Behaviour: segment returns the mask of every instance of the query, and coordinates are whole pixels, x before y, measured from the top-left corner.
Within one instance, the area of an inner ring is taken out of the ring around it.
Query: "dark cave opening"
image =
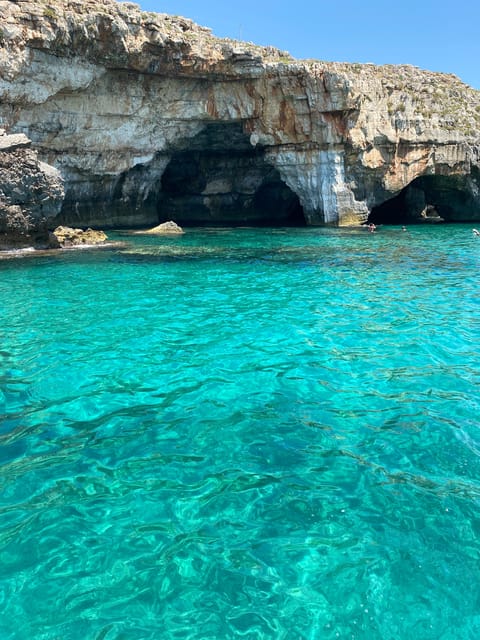
[[[417,178],[395,196],[373,207],[368,218],[368,223],[392,225],[437,222],[461,222],[475,219],[477,206],[468,184],[468,176],[462,175],[445,176],[441,175],[429,175]]]
[[[277,226],[306,226],[304,213],[298,197],[282,180],[278,171],[265,160],[263,149],[252,146],[240,123],[211,123],[198,135],[187,142],[184,148],[175,152],[162,176],[158,207],[159,221],[171,219],[182,225]]]
[[[381,224],[389,224],[393,225],[404,224],[408,223],[408,216],[405,204],[405,195],[403,190],[400,194],[372,208],[372,209],[368,217],[368,223]]]

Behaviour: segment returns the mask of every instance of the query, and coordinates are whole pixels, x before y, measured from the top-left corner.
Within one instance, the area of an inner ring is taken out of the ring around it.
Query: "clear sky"
[[[410,64],[429,70],[453,73],[480,91],[480,0],[401,0],[394,2],[375,0],[258,0],[227,1],[223,0],[135,0],[145,10],[185,16],[204,26],[210,27],[215,35],[250,41],[262,45],[272,45],[287,51],[297,58],[313,58],[329,61],[335,61]]]

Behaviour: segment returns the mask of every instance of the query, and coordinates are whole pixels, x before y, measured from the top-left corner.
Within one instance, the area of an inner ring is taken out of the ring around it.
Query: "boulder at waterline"
[[[59,226],[52,232],[53,238],[49,248],[62,248],[85,245],[95,245],[104,244],[108,238],[106,234],[102,231],[89,228],[85,230],[78,228]]]
[[[167,235],[176,234],[183,234],[184,232],[182,228],[173,221],[167,221],[150,229],[143,232],[142,233],[154,235],[160,235],[169,234]]]

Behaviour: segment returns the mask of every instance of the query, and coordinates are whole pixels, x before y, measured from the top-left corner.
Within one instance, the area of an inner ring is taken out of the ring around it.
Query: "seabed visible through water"
[[[126,244],[101,251],[71,252],[0,261],[1,336],[0,357],[0,640],[274,639],[471,640],[480,637],[480,381],[478,347],[480,335],[480,241],[466,224],[430,227],[381,227],[372,235],[364,229],[189,229],[180,237],[110,236]]]

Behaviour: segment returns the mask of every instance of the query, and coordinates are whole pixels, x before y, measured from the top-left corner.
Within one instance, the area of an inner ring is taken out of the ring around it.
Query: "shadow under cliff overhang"
[[[60,225],[99,228],[104,229],[120,227],[143,227],[157,225],[157,206],[160,178],[169,159],[159,154],[118,173],[109,172],[94,174],[77,170],[68,172],[66,176],[67,189],[61,212],[54,221],[55,226]],[[127,156],[123,161],[127,166],[132,160]]]
[[[184,142],[180,148],[172,153],[170,161],[162,176],[158,200],[158,216],[160,221],[172,219],[180,225],[215,225],[306,226],[304,212],[298,197],[282,180],[278,171],[265,159],[265,150],[260,146],[253,147],[240,122],[230,123],[210,123],[196,136]]]
[[[466,222],[480,219],[480,207],[479,172],[474,170],[471,175],[429,175],[418,177],[393,197],[380,203],[372,208],[367,221],[378,224],[401,224],[447,222]]]

